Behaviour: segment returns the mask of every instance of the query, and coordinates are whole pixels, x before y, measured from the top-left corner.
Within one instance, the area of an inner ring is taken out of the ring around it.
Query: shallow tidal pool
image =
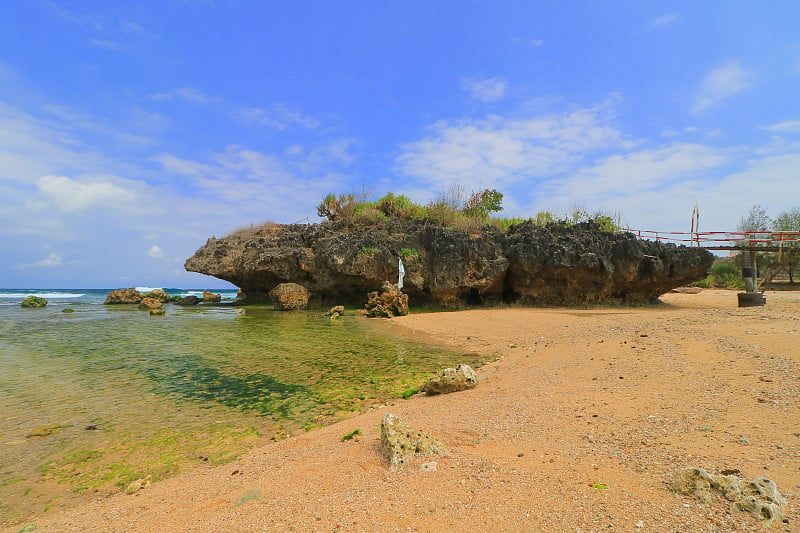
[[[74,313],[63,314],[58,308],[23,311],[4,307],[0,322],[0,524],[9,525],[61,507],[122,490],[132,481],[150,476],[156,481],[190,468],[227,462],[257,445],[328,424],[380,402],[410,393],[441,368],[459,363],[479,364],[476,354],[466,355],[403,336],[384,322],[351,315],[333,321],[317,312],[279,312],[269,307],[228,308],[222,307],[181,308],[169,306],[166,317],[152,317],[131,307],[74,306]]]

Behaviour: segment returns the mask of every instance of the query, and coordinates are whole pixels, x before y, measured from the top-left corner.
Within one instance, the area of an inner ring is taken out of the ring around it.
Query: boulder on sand
[[[475,372],[469,365],[464,364],[460,364],[455,368],[447,368],[441,371],[439,375],[431,379],[422,389],[427,395],[432,395],[443,394],[475,388],[477,384],[477,376]]]
[[[142,299],[142,295],[138,290],[131,288],[125,288],[112,291],[108,294],[104,304],[139,304]]]
[[[779,521],[785,516],[787,509],[787,503],[784,497],[778,492],[776,484],[772,481],[763,477],[758,477],[751,479],[742,478],[736,475],[717,475],[711,474],[701,468],[687,467],[675,472],[673,487],[677,492],[694,496],[702,502],[707,503],[711,501],[712,493],[717,493],[722,495],[741,511],[748,512],[760,519],[770,521]]]
[[[393,414],[388,413],[382,418],[381,431],[381,454],[390,461],[390,470],[394,471],[404,466],[412,456],[424,456],[432,454],[444,454],[448,451],[438,440],[420,431],[412,430],[409,425]]]

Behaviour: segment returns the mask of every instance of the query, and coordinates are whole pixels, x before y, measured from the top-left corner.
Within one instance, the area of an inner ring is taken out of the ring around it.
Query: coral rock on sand
[[[275,304],[275,307],[280,310],[288,310],[307,309],[310,293],[306,288],[296,283],[282,283],[274,288],[269,294]]]
[[[404,466],[412,456],[423,456],[433,454],[444,454],[448,451],[438,440],[420,431],[412,430],[409,425],[393,414],[387,413],[383,418],[381,426],[381,454],[390,461],[390,470],[394,471]]]
[[[112,291],[108,294],[104,304],[139,304],[142,299],[142,295],[138,290],[131,288],[125,288]]]
[[[464,390],[475,388],[477,384],[477,376],[475,372],[469,365],[464,364],[460,364],[455,368],[447,368],[441,371],[439,375],[433,378],[421,389],[428,395],[444,394]]]
[[[734,502],[734,506],[742,511],[750,513],[759,518],[770,521],[775,520],[780,520],[785,516],[787,503],[783,496],[778,492],[776,484],[772,481],[763,477],[748,479],[741,478],[735,475],[718,475],[710,474],[702,468],[688,467],[675,472],[673,486],[677,492],[692,495],[706,503],[710,502],[712,491],[721,494],[730,501]]]

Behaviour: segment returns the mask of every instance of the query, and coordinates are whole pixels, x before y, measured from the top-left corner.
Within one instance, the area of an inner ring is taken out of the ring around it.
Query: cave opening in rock
[[[483,299],[481,295],[476,288],[471,288],[466,296],[466,301],[467,305],[473,306],[482,305],[483,303]]]

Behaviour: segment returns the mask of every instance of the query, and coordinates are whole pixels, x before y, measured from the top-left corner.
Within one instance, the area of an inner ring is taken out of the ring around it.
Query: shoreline
[[[737,309],[735,292],[707,290],[699,294],[666,294],[665,305],[640,308],[516,308],[416,314],[391,320],[392,326],[425,335],[459,349],[500,357],[478,369],[478,388],[440,397],[415,396],[311,432],[253,450],[232,463],[179,475],[132,495],[120,494],[33,520],[38,531],[229,530],[325,530],[372,531],[455,529],[461,531],[509,530],[592,530],[659,531],[677,528],[764,531],[764,524],[719,499],[706,505],[666,488],[675,466],[697,466],[713,472],[736,467],[746,476],[769,475],[789,503],[789,524],[773,523],[766,530],[794,531],[797,522],[800,437],[798,322],[799,293],[768,293],[767,307]],[[398,415],[413,427],[439,438],[450,451],[446,456],[415,459],[403,470],[392,474],[379,451],[379,421],[386,411]],[[343,443],[339,438],[356,427],[365,435]],[[436,471],[420,471],[420,464],[437,462]],[[20,531],[24,523],[3,530]]]

